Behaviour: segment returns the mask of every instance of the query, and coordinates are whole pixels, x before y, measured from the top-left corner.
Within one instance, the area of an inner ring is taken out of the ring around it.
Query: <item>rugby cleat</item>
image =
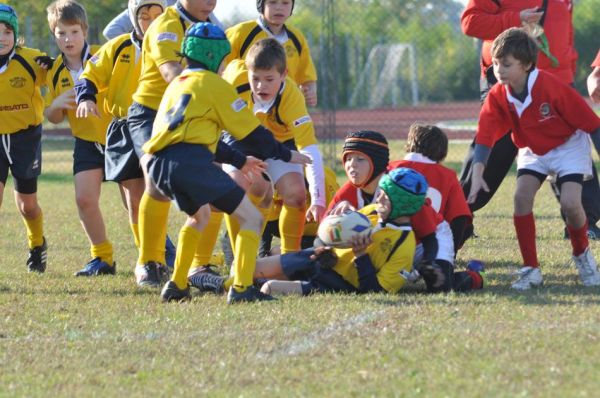
[[[538,287],[543,284],[543,280],[541,272],[539,267],[524,266],[515,274],[519,277],[516,281],[512,283],[511,288],[518,290],[528,290],[533,287]]]
[[[584,252],[578,256],[573,256],[573,259],[577,268],[583,285],[586,286],[596,286],[600,285],[600,274],[597,267],[597,264],[591,252],[589,246]]]
[[[29,250],[29,255],[26,264],[29,272],[33,272],[44,273],[46,269],[47,261],[47,242],[44,236],[42,245],[33,248]]]
[[[274,301],[278,299],[270,295],[262,293],[261,291],[257,289],[253,286],[247,287],[243,292],[239,292],[235,290],[233,286],[229,290],[227,297],[227,303],[232,304],[245,302],[266,301]]]
[[[191,300],[191,296],[189,286],[184,289],[179,289],[174,281],[168,281],[164,286],[161,292],[161,297],[163,302],[177,301],[180,302]]]
[[[168,268],[164,265],[157,262],[152,261],[141,265],[136,266],[135,271],[135,275],[138,286],[143,287],[154,287],[158,288],[169,279],[170,274]]]
[[[190,285],[200,290],[200,292],[207,292],[217,294],[223,294],[225,290],[224,284],[227,278],[221,276],[203,272],[198,272],[188,278]]]
[[[115,275],[116,271],[116,264],[114,261],[112,266],[105,262],[100,259],[100,257],[96,257],[86,264],[84,268],[74,274],[76,276],[86,276],[109,275]]]

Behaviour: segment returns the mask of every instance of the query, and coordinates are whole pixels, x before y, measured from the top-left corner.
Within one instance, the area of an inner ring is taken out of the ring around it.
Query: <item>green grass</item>
[[[88,243],[78,222],[70,173],[69,141],[52,142],[44,147],[44,177],[40,180],[39,198],[44,211],[49,249],[49,267],[44,275],[27,274],[24,264],[26,252],[23,224],[15,208],[8,183],[0,218],[0,396],[267,396],[436,396],[538,396],[542,397],[596,396],[600,387],[600,288],[582,288],[570,259],[570,246],[562,237],[562,226],[556,203],[547,185],[542,188],[536,204],[538,250],[545,278],[545,287],[521,294],[510,290],[511,274],[521,262],[512,224],[512,194],[515,183],[512,172],[490,204],[476,215],[477,238],[468,242],[458,256],[459,269],[470,258],[482,259],[487,265],[487,288],[474,294],[426,295],[419,284],[396,295],[322,295],[306,298],[284,298],[275,303],[227,306],[223,297],[197,296],[187,304],[161,304],[156,291],[137,289],[132,275],[136,254],[115,184],[104,184],[102,207],[119,266],[117,277],[78,279],[71,275],[88,260]],[[459,169],[467,144],[452,144],[447,165]],[[170,233],[175,236],[183,217],[171,210]],[[394,159],[401,156],[398,142],[393,147]],[[591,245],[598,254],[598,242]]]

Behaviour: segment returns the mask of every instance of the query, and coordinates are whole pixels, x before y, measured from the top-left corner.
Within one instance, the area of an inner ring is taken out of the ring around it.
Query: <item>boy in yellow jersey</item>
[[[86,41],[88,25],[86,12],[80,4],[72,0],[57,0],[47,7],[49,27],[61,52],[47,76],[48,91],[46,97],[46,109],[43,113],[51,123],[60,123],[67,117],[75,140],[73,169],[76,200],[81,223],[91,244],[91,260],[79,271],[74,275],[114,274],[116,265],[113,260],[113,250],[111,242],[107,239],[105,227],[99,204],[101,185],[104,179],[104,154],[105,132],[110,120],[107,116],[96,118],[78,119],[75,114],[76,109],[74,88],[86,64],[98,47],[90,46]],[[105,100],[103,95],[101,101]]]
[[[267,173],[283,203],[279,223],[282,253],[299,251],[305,220],[319,222],[326,209],[326,204],[323,163],[318,147],[313,124],[300,91],[292,79],[287,77],[285,49],[274,39],[269,38],[256,42],[249,50],[245,63],[240,60],[232,61],[223,74],[223,78],[233,84],[263,125],[269,129],[277,140],[291,149],[297,149],[312,159],[312,164],[306,167],[306,177],[311,198],[311,205],[306,212],[306,190],[304,180],[304,170],[299,166],[272,159],[267,160]],[[270,184],[262,179],[257,179],[248,187],[254,197],[269,196],[265,199],[271,199]],[[245,181],[240,174],[229,166],[223,168],[243,187]],[[225,135],[224,140],[235,147],[237,143],[229,135]],[[235,231],[230,237],[235,239]],[[254,155],[251,151],[246,154]]]
[[[295,0],[257,0],[257,9],[260,15],[258,19],[241,23],[232,27],[227,30],[227,36],[232,46],[232,51],[226,60],[227,64],[235,59],[246,59],[248,51],[255,42],[267,38],[273,38],[283,45],[287,58],[289,75],[301,88],[308,106],[317,106],[317,88],[316,84],[317,78],[316,70],[312,60],[307,42],[303,34],[297,29],[286,24],[287,19],[292,15]]]
[[[9,170],[13,177],[16,204],[23,218],[27,231],[29,254],[27,265],[29,271],[43,273],[47,263],[47,245],[43,233],[43,215],[37,199],[37,179],[41,172],[41,138],[44,102],[39,88],[45,84],[46,70],[37,64],[36,60],[47,56],[38,50],[23,47],[18,44],[19,28],[17,14],[13,8],[0,2],[0,90],[2,94],[0,98],[0,138],[2,142],[0,149],[0,205],[1,205]]]
[[[143,154],[142,147],[152,134],[152,127],[160,103],[167,86],[175,77],[179,75],[184,67],[179,53],[185,32],[193,23],[200,21],[208,21],[216,5],[216,0],[179,0],[175,5],[166,9],[150,26],[144,35],[142,46],[142,69],[140,73],[139,84],[133,96],[133,102],[128,111],[127,122],[136,155],[140,158]],[[161,286],[168,273],[166,266],[165,249],[164,243],[167,239],[166,223],[163,230],[157,231],[156,226],[152,219],[140,218],[138,227],[140,238],[140,253],[135,271],[137,284],[141,286]],[[149,214],[162,218],[163,214],[168,214],[170,202],[162,203],[148,196],[140,202],[140,209],[149,208]]]
[[[269,300],[270,296],[262,294],[252,286],[262,220],[261,215],[239,186],[213,162],[232,163],[246,172],[260,171],[264,168],[263,161],[237,153],[218,139],[225,128],[244,147],[258,147],[257,155],[262,158],[273,157],[300,164],[309,163],[309,158],[278,143],[252,114],[233,88],[217,74],[224,58],[230,52],[230,46],[223,31],[215,25],[201,22],[193,25],[186,33],[181,50],[189,66],[167,87],[156,118],[151,139],[142,147],[146,154],[142,160],[147,176],[145,195],[164,203],[173,200],[189,217],[180,232],[174,274],[160,293],[164,301],[183,300],[190,298],[187,276],[202,231],[210,216],[209,204],[235,217],[241,226],[235,243],[236,264],[235,278],[227,297],[229,303],[244,301]],[[152,214],[154,228],[158,228],[167,223],[167,214]],[[142,220],[150,210],[142,207],[140,215]],[[224,157],[225,149],[237,156]]]
[[[161,14],[166,7],[165,0],[129,0],[129,8],[134,28],[132,32],[117,37],[103,45],[87,64],[76,87],[78,108],[77,109],[77,118],[100,117],[99,108],[113,117],[106,134],[105,162],[104,167],[106,179],[117,182],[122,190],[124,203],[127,210],[136,245],[139,249],[138,216],[138,206],[144,190],[143,174],[127,126],[127,110],[131,104],[131,96],[136,90],[141,69],[141,45],[144,34],[151,22]],[[105,93],[106,101],[98,102],[98,92]],[[90,273],[95,274],[96,269],[89,269]]]

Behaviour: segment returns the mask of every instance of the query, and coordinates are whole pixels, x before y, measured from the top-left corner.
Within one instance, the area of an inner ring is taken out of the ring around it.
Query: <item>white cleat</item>
[[[517,273],[518,279],[510,286],[514,289],[519,290],[528,290],[532,287],[537,287],[543,285],[543,280],[541,272],[539,267],[523,266]]]
[[[583,285],[586,286],[600,286],[600,273],[598,270],[597,264],[593,256],[589,247],[579,256],[573,256],[573,259],[577,268]]]

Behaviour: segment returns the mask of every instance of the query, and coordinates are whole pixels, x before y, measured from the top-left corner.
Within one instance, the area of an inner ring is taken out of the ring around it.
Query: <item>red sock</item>
[[[535,221],[532,213],[520,216],[514,215],[513,218],[517,237],[520,249],[525,266],[538,267],[539,263],[537,258],[536,243],[536,236]]]
[[[589,245],[587,233],[588,225],[587,219],[582,227],[577,229],[567,224],[567,228],[568,230],[571,243],[573,250],[573,255],[578,256],[584,252]]]
[[[483,288],[483,284],[484,282],[482,277],[478,272],[467,270],[466,273],[468,273],[472,280],[472,284],[471,288],[474,290],[482,289]]]

